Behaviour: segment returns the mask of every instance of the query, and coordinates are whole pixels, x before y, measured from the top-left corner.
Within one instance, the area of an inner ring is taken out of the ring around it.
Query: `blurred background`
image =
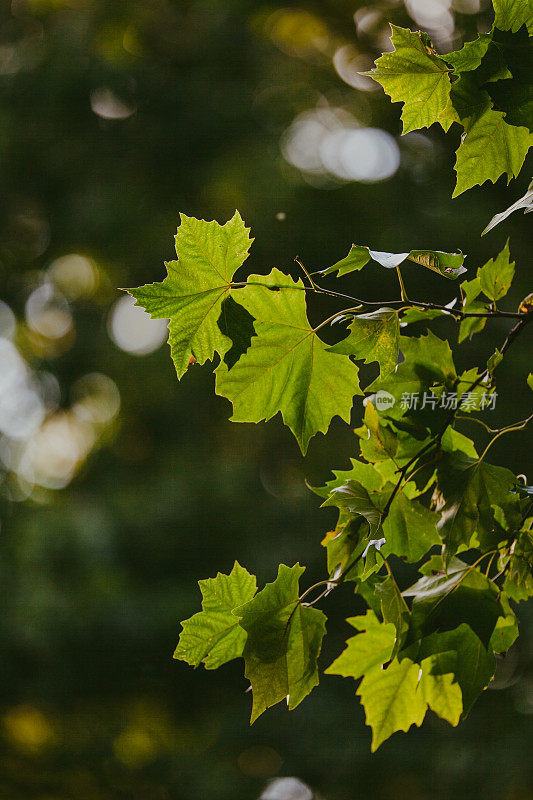
[[[321,541],[335,518],[304,485],[326,481],[332,468],[346,468],[358,445],[350,428],[337,420],[328,435],[315,437],[305,460],[279,419],[256,426],[229,423],[230,403],[214,395],[210,367],[192,368],[178,385],[166,342],[165,322],[148,320],[118,288],[163,279],[163,261],[171,259],[179,212],[224,222],[238,207],[256,239],[247,267],[263,273],[276,266],[293,271],[297,255],[310,271],[325,268],[346,254],[352,242],[398,252],[412,248],[463,249],[471,272],[501,249],[508,235],[520,269],[504,308],[514,309],[527,292],[532,243],[530,218],[518,214],[485,238],[478,236],[490,217],[523,194],[531,176],[531,161],[508,189],[503,180],[450,200],[459,129],[400,135],[399,110],[363,72],[390,43],[389,22],[429,30],[439,51],[446,52],[491,26],[491,9],[487,0],[324,0],[290,5],[254,0],[5,0],[0,6],[0,518],[1,575],[0,794],[3,800],[255,800],[270,780],[295,776],[326,800],[437,800],[479,797],[510,800],[532,799],[533,615],[530,607],[519,608],[523,635],[464,724],[455,731],[435,718],[407,735],[397,734],[371,757],[370,736],[351,681],[328,676],[293,714],[279,705],[249,727],[250,702],[240,660],[210,673],[171,660],[182,620],[200,608],[197,579],[229,571],[236,558],[263,582],[274,579],[278,562],[307,564],[305,586],[325,575]],[[499,371],[498,402],[488,421],[494,426],[523,418],[531,410],[524,383],[531,351],[531,331],[513,349]],[[339,654],[348,629],[341,616],[360,611],[349,586],[341,588],[323,605],[332,615],[321,664]],[[532,476],[531,437],[523,433],[498,440],[491,460]],[[345,288],[373,300],[397,297],[396,279],[378,268],[344,280]],[[406,286],[412,296],[448,302],[457,286],[428,271],[406,268]],[[510,327],[499,319],[488,335],[460,345],[459,367],[483,363]],[[312,793],[294,781],[270,785],[266,797],[310,798]],[[311,306],[310,315],[322,318],[339,306],[324,303]],[[439,320],[432,325],[439,335],[456,338],[456,330]]]

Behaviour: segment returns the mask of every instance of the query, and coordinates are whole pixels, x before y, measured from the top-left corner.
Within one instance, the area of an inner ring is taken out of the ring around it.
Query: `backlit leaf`
[[[405,658],[400,662],[395,658],[385,670],[377,667],[366,673],[357,691],[365,710],[366,722],[372,729],[373,734],[371,748],[373,752],[396,731],[407,731],[412,725],[421,726],[425,715],[427,706],[422,691],[417,691],[420,677],[420,666]]]
[[[432,655],[421,661],[421,673],[419,689],[425,701],[430,709],[453,726],[458,725],[463,709],[463,701],[461,688],[456,679],[455,673],[457,658],[457,653],[449,651]]]
[[[350,335],[334,346],[329,348],[330,352],[352,355],[357,359],[363,359],[367,364],[377,360],[380,366],[380,375],[383,377],[394,369],[397,361],[399,348],[399,328],[398,313],[391,309],[384,308],[371,313],[358,315],[349,324]]]
[[[246,641],[246,633],[240,626],[238,620],[232,613],[233,609],[252,599],[256,591],[256,579],[236,562],[229,576],[219,573],[215,578],[198,581],[203,596],[202,611],[182,623],[183,628],[173,658],[185,661],[193,666],[197,666],[203,661],[207,669],[213,669],[241,655]]]
[[[503,174],[507,175],[507,182],[518,175],[530,147],[533,143],[533,136],[527,128],[510,125],[506,122],[502,112],[489,109],[481,115],[467,131],[457,151],[456,166],[457,184],[452,196],[457,196],[467,190],[488,180],[494,183]]]
[[[375,69],[368,74],[380,83],[393,102],[400,101],[404,103],[402,111],[403,133],[432,125],[434,121],[439,121],[444,130],[448,130],[452,122],[458,118],[450,102],[450,69],[444,60],[436,54],[427,35],[416,33],[406,29],[391,25],[393,52],[384,54],[377,60]]]
[[[533,7],[530,0],[493,0],[493,4],[496,16],[495,21],[496,27],[502,30],[510,30],[514,32],[518,31],[521,26],[525,24],[527,26],[529,33],[533,35]]]
[[[338,415],[348,423],[354,395],[361,394],[358,382],[358,368],[345,356],[329,352],[328,348],[308,322],[302,281],[293,280],[278,270],[274,270],[268,275],[251,275],[245,289],[234,291],[231,296],[253,316],[256,335],[252,338],[251,345],[229,371],[223,363],[217,369],[216,392],[233,402],[233,421],[256,422],[269,419],[281,411],[285,423],[293,432],[304,454],[310,438],[318,432],[327,430],[333,416]]]
[[[243,654],[245,661],[245,674],[252,686],[253,698],[252,723],[269,707],[286,698],[290,709],[295,708],[318,683],[317,661],[325,631],[326,616],[320,611],[303,605],[299,602],[299,578],[305,569],[298,564],[290,568],[281,564],[275,581],[269,584],[251,600],[233,611],[248,636]]]
[[[393,624],[380,623],[372,611],[367,611],[366,615],[347,619],[347,622],[361,632],[355,636],[347,640],[345,651],[324,671],[329,674],[335,674],[347,677],[358,678],[374,667],[382,665],[390,660],[396,639],[396,630]]]
[[[402,253],[392,253],[373,250],[368,247],[353,244],[347,257],[321,272],[324,276],[337,272],[340,277],[353,271],[359,271],[371,260],[388,269],[393,269],[408,260],[418,265],[423,266],[449,279],[455,279],[467,270],[463,266],[464,256],[461,252],[453,253],[431,250],[413,250]]]
[[[508,291],[511,285],[514,275],[515,267],[514,262],[510,262],[509,243],[507,242],[506,246],[500,254],[494,259],[489,260],[484,266],[478,269],[478,276],[480,280],[480,286],[485,295],[492,300],[496,301],[502,298]]]
[[[213,358],[216,352],[222,356],[231,346],[231,339],[222,333],[218,324],[223,301],[229,294],[234,273],[245,262],[252,240],[240,216],[238,212],[224,225],[220,225],[215,221],[208,222],[181,215],[181,223],[175,238],[178,260],[167,263],[167,277],[160,283],[155,283],[129,290],[138,305],[143,307],[153,318],[169,318],[169,345],[179,379],[187,370],[192,355],[200,365]]]

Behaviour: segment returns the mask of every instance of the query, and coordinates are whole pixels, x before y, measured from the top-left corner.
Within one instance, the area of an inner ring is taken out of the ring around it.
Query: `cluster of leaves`
[[[533,140],[533,12],[530,0],[494,0],[495,20],[492,30],[465,44],[461,50],[442,55],[437,54],[428,35],[393,26],[392,40],[394,52],[383,54],[370,74],[393,100],[403,102],[402,117],[404,133],[439,123],[446,132],[455,121],[464,129],[456,159],[457,184],[453,195],[458,195],[477,184],[481,184],[488,180],[495,182],[503,173],[510,179],[518,174]]]
[[[407,298],[401,269],[428,269],[451,281],[465,273],[463,254],[426,250],[387,254],[354,244],[345,258],[319,273],[298,280],[277,269],[235,280],[253,242],[238,212],[224,225],[183,216],[176,237],[177,260],[169,263],[165,280],[129,291],[151,317],[168,319],[171,354],[180,380],[192,363],[216,359],[216,392],[232,401],[234,421],[259,422],[280,413],[305,454],[311,436],[327,430],[334,415],[349,423],[355,397],[365,395],[358,458],[315,493],[338,512],[337,526],[324,537],[328,577],[303,591],[298,586],[304,567],[280,565],[277,578],[258,592],[256,579],[236,562],[231,574],[201,581],[202,610],[184,622],[175,657],[211,669],[242,656],[253,693],[252,722],[266,709],[284,699],[294,709],[319,682],[318,661],[326,628],[326,615],[314,605],[338,586],[351,583],[368,607],[366,613],[346,620],[356,632],[325,672],[360,681],[357,691],[373,734],[372,750],[396,731],[420,725],[429,710],[456,726],[494,676],[496,656],[509,650],[519,632],[513,604],[533,596],[533,488],[505,468],[486,463],[492,443],[502,435],[525,428],[533,416],[495,431],[476,415],[494,400],[496,371],[507,351],[533,318],[533,298],[530,294],[515,311],[499,309],[515,275],[508,245],[460,286],[460,295],[446,305]],[[457,156],[458,192],[503,174],[517,175],[531,142],[531,76],[520,60],[530,51],[533,22],[529,0],[495,0],[496,21],[493,30],[443,58],[435,53],[427,36],[396,28],[393,33],[394,52],[383,55],[373,73],[394,100],[402,100],[405,131],[439,121],[445,130],[456,120],[466,128]],[[458,372],[449,343],[430,331],[413,336],[411,325],[426,326],[443,315],[457,323],[459,341],[473,337],[495,317],[510,325],[507,336],[483,366]],[[318,286],[323,277],[358,273],[370,263],[397,272],[401,297],[382,305]],[[353,303],[313,327],[307,316],[307,294],[321,293]],[[480,455],[474,441],[458,430],[465,420],[476,423],[490,436]],[[359,372],[361,362],[378,364],[379,376],[362,388]],[[342,326],[344,338],[331,346],[319,334],[326,325]],[[518,208],[531,209],[530,193],[490,222],[489,229]],[[533,391],[533,374],[526,381]]]
[[[524,600],[533,590],[531,571],[533,541],[528,513],[529,495],[509,470],[487,464],[470,439],[456,429],[459,409],[467,413],[494,390],[494,372],[511,343],[530,319],[530,311],[500,312],[495,305],[508,292],[514,273],[508,246],[462,285],[456,308],[401,299],[376,310],[361,301],[312,328],[307,316],[306,293],[323,291],[309,276],[307,284],[275,269],[267,275],[251,274],[246,281],[234,281],[234,274],[247,258],[251,238],[238,212],[226,225],[183,217],[176,238],[177,261],[169,263],[165,281],[131,290],[134,297],[152,316],[169,318],[170,345],[179,378],[190,364],[220,357],[216,372],[216,392],[232,400],[235,421],[259,422],[280,412],[304,453],[313,434],[326,430],[335,414],[349,422],[354,397],[363,394],[355,361],[378,362],[380,376],[368,386],[363,421],[358,431],[361,457],[316,493],[339,511],[338,525],[325,538],[328,577],[323,581],[323,593],[350,581],[370,607],[365,615],[347,620],[358,631],[327,672],[362,680],[358,689],[373,736],[373,749],[394,732],[420,724],[429,708],[455,726],[494,674],[494,654],[508,650],[519,630],[509,600]],[[252,722],[267,708],[285,698],[292,709],[318,684],[318,661],[327,617],[307,598],[318,586],[301,593],[298,583],[304,568],[281,565],[276,580],[257,593],[256,579],[236,563],[232,573],[200,582],[204,609],[184,623],[175,657],[211,669],[242,655],[253,692]],[[457,373],[449,344],[430,331],[420,336],[400,335],[400,327],[429,321],[444,314],[460,323],[460,337],[478,332],[491,316],[508,317],[516,324],[485,369]],[[454,281],[464,272],[463,254],[424,250],[392,255],[353,245],[347,257],[321,274],[358,272],[370,261],[397,271],[407,261]],[[390,557],[418,566],[419,580],[402,592],[389,562]],[[343,340],[330,346],[318,334],[326,324],[349,324]],[[424,407],[404,401],[424,397]],[[379,412],[380,397],[388,400]],[[526,420],[508,428],[524,427]]]

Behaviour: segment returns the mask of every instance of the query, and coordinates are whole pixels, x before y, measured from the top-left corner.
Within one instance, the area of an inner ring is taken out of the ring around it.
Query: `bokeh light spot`
[[[91,373],[78,380],[74,385],[72,391],[73,404],[72,411],[80,419],[95,424],[104,424],[110,422],[118,413],[120,406],[120,393],[114,381],[107,376],[100,373]]]
[[[135,104],[131,103],[127,103],[122,100],[110,89],[106,87],[100,87],[92,92],[90,96],[90,103],[92,111],[98,116],[107,120],[123,120],[132,116],[136,110]]]
[[[0,338],[10,339],[14,336],[16,329],[16,319],[14,314],[10,307],[0,299]]]
[[[153,319],[140,307],[135,305],[135,300],[128,294],[116,301],[111,311],[108,327],[109,334],[113,342],[122,350],[134,355],[147,355],[158,349],[167,338],[167,332],[168,320]]]
[[[98,269],[92,260],[81,255],[73,253],[61,257],[53,261],[48,268],[48,274],[50,278],[60,291],[68,298],[72,300],[92,295],[98,284]]]
[[[25,312],[26,320],[30,329],[48,339],[59,339],[66,335],[73,326],[73,321],[68,302],[61,293],[57,291],[53,285],[47,282],[34,290],[26,301]]]

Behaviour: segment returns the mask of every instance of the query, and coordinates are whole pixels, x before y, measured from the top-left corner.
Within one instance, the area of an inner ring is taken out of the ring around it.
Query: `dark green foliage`
[[[486,462],[491,443],[505,433],[524,429],[531,417],[495,431],[477,416],[492,405],[499,366],[532,317],[531,302],[503,312],[496,305],[509,291],[515,273],[508,246],[461,285],[455,303],[419,302],[408,299],[399,266],[408,260],[450,279],[463,274],[463,254],[419,249],[396,255],[353,245],[347,257],[319,275],[358,273],[370,260],[398,272],[401,297],[384,305],[356,298],[328,289],[344,306],[313,328],[307,313],[307,296],[324,290],[309,277],[297,280],[277,269],[235,283],[232,275],[248,255],[249,233],[238,213],[224,225],[184,217],[176,238],[178,256],[164,282],[130,291],[151,315],[169,317],[170,343],[179,378],[192,357],[203,363],[218,354],[216,392],[232,401],[234,421],[261,422],[281,413],[304,454],[313,435],[326,432],[334,416],[349,422],[354,397],[362,395],[356,362],[378,363],[380,374],[369,386],[359,429],[360,457],[318,491],[326,506],[338,509],[337,526],[322,540],[327,552],[327,576],[302,593],[298,582],[305,568],[280,565],[277,579],[256,594],[255,578],[236,564],[231,574],[202,582],[203,610],[184,623],[175,657],[211,668],[242,655],[253,694],[252,722],[269,707],[285,699],[292,710],[318,683],[318,663],[327,617],[314,604],[347,580],[370,607],[366,615],[347,619],[359,631],[326,672],[362,680],[357,691],[373,734],[373,751],[394,732],[421,725],[429,710],[456,726],[494,676],[495,654],[507,651],[519,632],[511,603],[532,595],[531,494],[510,470]],[[404,131],[439,122],[446,131],[455,120],[467,131],[457,153],[457,194],[484,180],[518,173],[532,140],[525,111],[515,108],[528,77],[515,58],[513,42],[529,47],[530,16],[500,2],[493,30],[446,57],[435,54],[428,36],[394,27],[395,52],[382,55],[373,74],[394,100],[403,100]],[[509,327],[489,361],[462,372],[457,369],[451,344],[431,331],[400,336],[400,325],[432,320],[438,314],[454,319],[459,343],[498,319]],[[489,434],[481,448],[460,431],[466,413]],[[349,335],[329,346],[319,331],[348,321]],[[409,565],[413,585],[403,590],[396,564]]]

